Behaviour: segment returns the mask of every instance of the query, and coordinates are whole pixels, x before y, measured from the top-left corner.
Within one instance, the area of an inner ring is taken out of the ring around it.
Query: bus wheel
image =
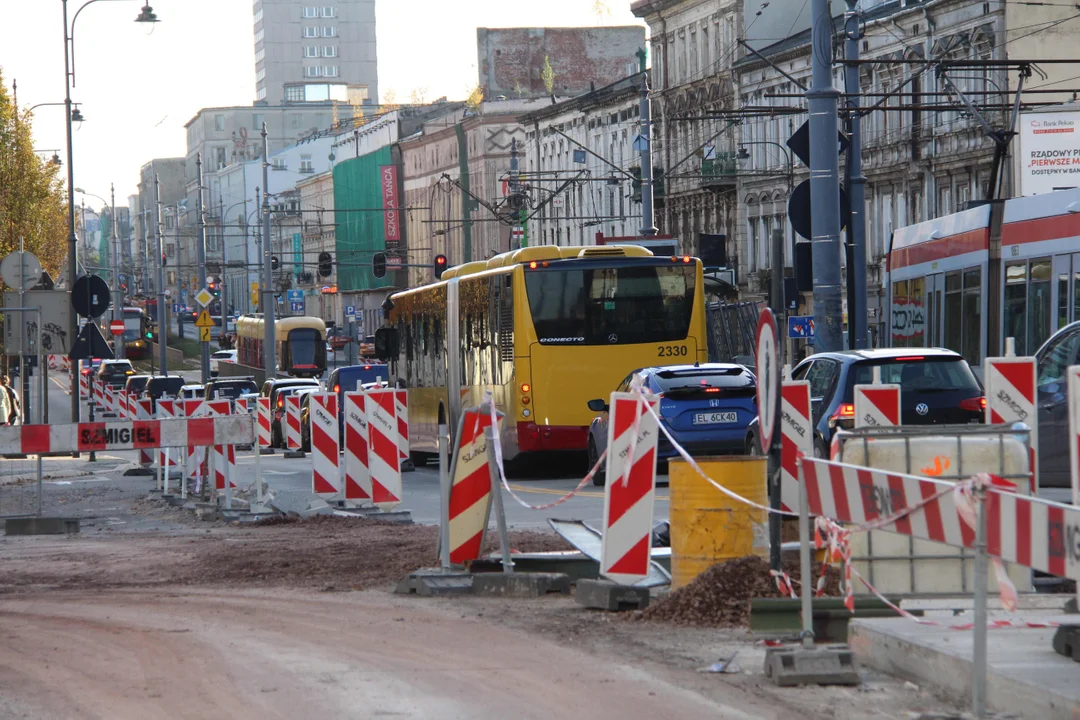
[[[597,464],[599,456],[594,440],[590,438],[588,444],[588,462],[587,471],[593,468]],[[594,475],[592,479],[593,486],[605,486],[606,476],[605,468],[601,466]]]
[[[410,457],[415,467],[425,467],[432,458],[428,453],[415,452],[411,452]]]

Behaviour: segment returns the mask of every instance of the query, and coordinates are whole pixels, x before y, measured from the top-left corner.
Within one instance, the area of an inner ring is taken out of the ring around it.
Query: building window
[[[331,6],[325,6],[321,8],[322,13],[322,17],[327,18],[331,18],[335,17],[335,9]]]
[[[322,36],[328,38],[337,37],[336,27],[332,26],[322,27]]]
[[[317,46],[304,46],[304,58],[314,58],[319,57],[319,50]]]
[[[280,157],[272,158],[272,166],[274,170],[287,170],[285,159]]]
[[[749,265],[748,272],[754,272],[757,270],[757,255],[758,251],[757,230],[757,218],[752,218],[748,221],[747,228],[747,257]]]
[[[312,163],[312,155],[300,155],[300,173],[313,173],[314,171]]]
[[[338,69],[337,66],[323,66],[322,73],[324,77],[337,77],[338,73]]]
[[[252,116],[252,128],[258,131],[262,127],[264,120],[264,115],[261,113],[254,113]]]
[[[219,132],[223,132],[225,129],[225,118],[224,114],[215,114],[214,119],[214,127],[215,131]]]
[[[307,26],[303,26],[303,38],[312,38],[319,37],[319,28],[315,27]]]
[[[254,15],[254,23],[257,24],[262,21],[263,15],[263,10],[259,9]]]
[[[289,102],[304,102],[304,90],[303,86],[288,86],[285,90],[285,99]]]
[[[304,7],[302,15],[305,19],[315,18],[319,17],[319,7]]]
[[[323,57],[332,58],[337,57],[337,46],[324,46],[322,50]]]
[[[217,147],[219,148],[215,148],[215,164],[218,169],[223,168],[226,164],[226,148],[222,147]]]
[[[322,68],[319,66],[310,66],[304,68],[304,73],[305,77],[320,77]]]

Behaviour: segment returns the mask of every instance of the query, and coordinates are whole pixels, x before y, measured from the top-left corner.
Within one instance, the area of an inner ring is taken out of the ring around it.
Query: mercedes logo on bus
[[[613,333],[608,336],[609,343],[614,344],[618,343],[618,338],[616,334]]]
[[[924,416],[928,414],[929,410],[928,405],[924,403],[917,404],[915,409],[918,415]]]

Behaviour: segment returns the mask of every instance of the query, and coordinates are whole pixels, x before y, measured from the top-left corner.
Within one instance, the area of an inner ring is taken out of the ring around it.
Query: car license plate
[[[712,412],[710,413],[698,413],[694,415],[693,422],[694,425],[710,424],[719,424],[736,423],[738,419],[737,412]]]

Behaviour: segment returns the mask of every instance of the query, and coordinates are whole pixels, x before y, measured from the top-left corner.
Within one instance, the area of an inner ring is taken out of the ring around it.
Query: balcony
[[[733,187],[737,184],[738,169],[737,154],[733,152],[717,152],[713,158],[701,159],[701,187],[706,188],[728,188]]]

